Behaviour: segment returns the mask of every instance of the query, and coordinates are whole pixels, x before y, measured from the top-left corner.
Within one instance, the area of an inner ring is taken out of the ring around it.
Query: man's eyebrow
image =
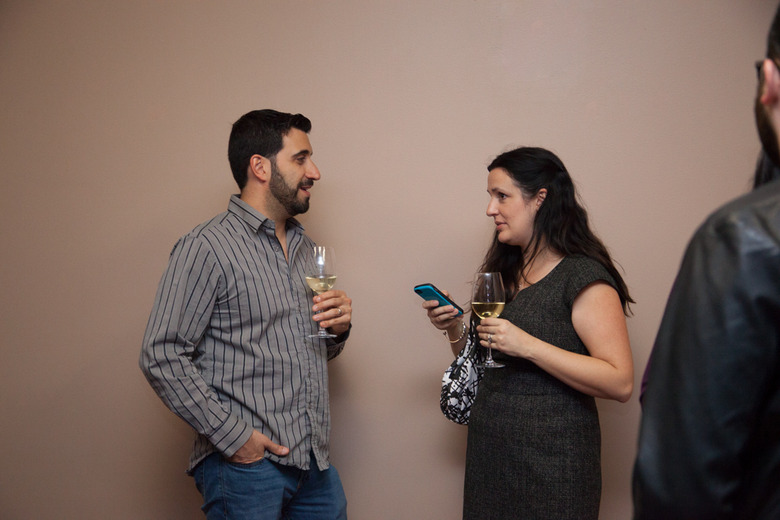
[[[304,149],[292,155],[293,158],[310,156],[313,155],[313,151],[306,149]]]

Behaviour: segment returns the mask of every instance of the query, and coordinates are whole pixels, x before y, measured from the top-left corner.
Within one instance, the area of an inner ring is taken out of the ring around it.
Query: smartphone
[[[458,305],[445,295],[437,288],[433,284],[425,283],[426,284],[421,284],[414,287],[414,292],[421,296],[426,301],[437,300],[441,306],[452,305],[458,312],[458,316],[463,315],[463,310]]]

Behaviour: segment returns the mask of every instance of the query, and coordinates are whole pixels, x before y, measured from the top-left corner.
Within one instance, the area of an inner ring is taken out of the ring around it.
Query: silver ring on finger
[[[338,307],[337,309],[339,313],[338,315],[339,317],[342,316],[343,312],[342,308]]]
[[[489,345],[492,344],[492,334],[488,334],[488,343]]]

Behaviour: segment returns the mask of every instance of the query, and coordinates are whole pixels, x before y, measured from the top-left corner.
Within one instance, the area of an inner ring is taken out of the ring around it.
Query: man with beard
[[[304,276],[314,245],[294,216],[308,210],[311,187],[321,174],[312,160],[312,148],[308,138],[311,122],[303,116],[262,109],[247,113],[232,125],[227,155],[241,194],[231,196],[227,211],[195,228],[176,243],[159,286],[143,342],[139,366],[163,402],[197,432],[188,469],[204,499],[203,510],[208,518],[253,519],[346,519],[346,500],[338,473],[329,460],[329,412],[327,362],[342,351],[351,325],[351,301],[342,290],[330,290],[312,298]],[[320,327],[329,329],[336,339],[309,339]]]
[[[757,171],[756,189],[716,210],[696,232],[689,245],[668,301],[647,371],[637,457],[633,477],[635,520],[714,519],[777,520],[780,516],[780,298],[780,182],[773,173],[765,177],[762,170],[771,172],[780,162],[777,132],[780,116],[780,14],[779,10],[769,32],[767,58],[757,63],[759,84],[754,113],[764,152],[773,165],[765,165]]]

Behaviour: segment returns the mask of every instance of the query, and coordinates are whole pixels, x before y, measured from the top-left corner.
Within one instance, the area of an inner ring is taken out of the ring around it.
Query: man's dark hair
[[[773,60],[778,61],[780,58],[780,7],[778,7],[768,34],[767,43],[767,52],[766,57]]]
[[[254,155],[260,155],[273,161],[283,146],[283,137],[289,133],[291,129],[295,128],[307,133],[311,130],[311,121],[301,114],[294,114],[284,113],[269,109],[252,111],[242,116],[233,124],[229,140],[228,157],[232,173],[241,191],[247,183],[247,173],[250,158]]]

